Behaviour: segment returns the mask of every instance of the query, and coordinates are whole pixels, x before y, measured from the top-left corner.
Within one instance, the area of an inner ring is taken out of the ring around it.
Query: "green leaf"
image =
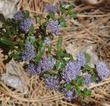
[[[30,14],[29,15],[29,11],[25,10],[24,9],[23,13],[26,19],[27,18],[28,18]]]
[[[78,76],[76,80],[77,87],[78,86],[82,86],[84,81],[83,77],[82,76]]]
[[[53,70],[50,71],[47,71],[43,73],[43,76],[46,77],[51,76],[49,75],[53,76],[57,76],[58,74],[59,73]]]
[[[70,59],[70,57],[65,57],[63,58],[65,61],[69,61]]]
[[[35,44],[36,40],[35,35],[34,37],[32,33],[31,36],[30,34],[27,38],[27,41],[29,41],[33,44]]]
[[[56,55],[59,59],[63,54],[62,47],[62,43],[63,39],[64,38],[60,37],[57,43],[56,48]]]
[[[86,64],[87,63],[89,63],[91,59],[91,56],[87,53],[85,53]]]
[[[65,67],[65,65],[64,61],[57,61],[56,66],[57,70],[59,70]]]
[[[72,85],[69,83],[65,85],[65,86],[67,90],[71,90],[72,89]]]
[[[0,43],[1,43],[8,46],[14,46],[16,44],[10,40],[6,38],[0,38]]]
[[[65,27],[67,26],[65,19],[62,17],[61,16],[59,20],[60,26]]]
[[[94,69],[92,68],[87,64],[85,66],[84,64],[83,70],[82,68],[83,72],[85,72],[89,71],[89,72]]]
[[[48,53],[51,53],[52,47],[50,44],[48,47]]]
[[[41,18],[38,14],[36,17],[35,15],[36,23],[42,24],[41,23]]]
[[[68,14],[71,18],[76,18],[77,17],[77,13],[73,11],[69,11]]]
[[[52,19],[56,18],[55,17],[55,16],[54,12],[50,12],[47,16],[47,20]]]
[[[95,82],[96,82],[97,78],[97,77],[96,73],[92,73],[92,81]]]
[[[77,86],[75,90],[78,96],[81,96],[81,89],[78,87]]]
[[[28,35],[33,35],[33,34],[35,30],[33,26],[34,25],[32,25],[29,30]]]
[[[86,88],[83,90],[83,96],[87,97],[85,96],[91,96],[91,90],[90,90]]]
[[[45,46],[42,41],[41,43],[40,41],[40,44],[38,50],[37,56],[35,58],[35,62],[38,63],[42,57],[45,51]]]

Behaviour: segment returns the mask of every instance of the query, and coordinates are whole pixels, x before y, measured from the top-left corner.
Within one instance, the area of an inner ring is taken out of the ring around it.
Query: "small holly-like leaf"
[[[75,79],[77,86],[82,86],[84,81],[84,80],[82,76],[78,76],[76,80]]]
[[[76,87],[75,90],[77,95],[80,96],[81,96],[81,89],[78,87]]]
[[[71,90],[72,89],[72,85],[70,83],[66,83],[68,84],[65,84],[65,88],[68,90]]]
[[[83,90],[83,95],[84,97],[91,96],[91,90],[90,90],[86,88]]]

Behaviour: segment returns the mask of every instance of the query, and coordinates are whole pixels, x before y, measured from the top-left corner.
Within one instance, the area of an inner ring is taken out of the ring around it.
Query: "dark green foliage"
[[[39,43],[38,50],[37,54],[35,58],[35,62],[38,63],[42,57],[45,51],[45,46],[42,41],[40,42]]]

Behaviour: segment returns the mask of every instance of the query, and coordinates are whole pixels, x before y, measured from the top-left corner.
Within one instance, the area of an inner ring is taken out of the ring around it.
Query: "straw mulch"
[[[110,13],[107,11],[102,7],[98,7],[90,6],[82,4],[78,4],[77,6],[76,4],[74,10],[79,13],[78,14],[77,18],[78,19],[74,20],[73,19],[68,21],[68,27],[61,29],[61,35],[63,35],[63,41],[64,47],[68,50],[74,50],[71,52],[76,52],[80,50],[81,50],[88,45],[92,45],[94,47],[94,51],[96,51],[101,59],[105,60],[107,64],[109,64],[110,67],[110,18]],[[44,86],[43,81],[39,80],[38,76],[34,76],[30,78],[26,73],[22,72],[23,70],[19,72],[23,73],[23,76],[27,79],[24,79],[28,82],[26,83],[29,88],[28,94],[27,95],[20,93],[15,90],[13,91],[10,87],[6,86],[3,82],[0,82],[0,103],[4,106],[82,106],[82,104],[77,102],[76,104],[73,100],[73,103],[72,103],[64,101],[64,96],[58,92],[54,91],[47,90]],[[92,89],[92,96],[88,98],[86,98],[85,102],[92,106],[110,106],[110,77],[103,82],[99,83],[100,84],[90,86],[89,88]],[[51,2],[53,3],[53,0],[21,0],[19,4],[18,5],[18,9],[22,8],[25,9],[29,10],[31,13],[31,15],[36,14],[40,14],[45,16],[45,13],[42,12],[44,6],[46,2]],[[0,52],[0,75],[4,70],[5,72],[5,67],[2,60],[4,59],[2,52]],[[57,37],[56,37],[53,42],[53,47],[56,42],[57,38]],[[74,0],[69,0],[69,1],[74,3],[76,1]],[[19,62],[15,64],[18,64],[20,68],[21,67]],[[56,1],[54,3],[58,3],[58,0],[54,0]]]

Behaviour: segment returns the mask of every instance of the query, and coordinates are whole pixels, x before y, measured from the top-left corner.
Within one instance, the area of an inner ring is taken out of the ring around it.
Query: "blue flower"
[[[80,74],[81,64],[76,61],[69,61],[65,67],[65,68],[62,73],[62,77],[64,81],[65,80],[67,82],[71,82],[71,81],[76,79],[76,77]]]
[[[30,63],[31,64],[28,64],[27,68],[27,72],[30,74],[36,74],[36,68],[34,64]]]
[[[73,98],[73,91],[70,90],[66,92],[65,95],[66,100],[71,101]]]
[[[62,89],[63,94],[64,92],[65,100],[71,101],[71,100],[76,98],[76,95],[75,90],[76,89],[72,88],[69,90],[68,90],[65,88]]]
[[[56,76],[51,76],[49,75],[48,77],[44,79],[45,86],[50,89],[58,89],[59,87],[60,82],[58,77]]]
[[[56,63],[56,60],[51,56],[44,56],[40,61],[37,66],[37,70],[38,68],[39,72],[42,72],[48,71],[52,69]],[[42,71],[40,71],[40,70],[41,70]]]
[[[96,66],[96,70],[100,79],[103,80],[107,78],[110,74],[110,71],[107,66],[104,62],[99,62],[101,61],[97,62]]]
[[[25,47],[23,52],[22,53],[22,60],[27,61],[32,60],[35,56],[36,54],[34,46],[28,41],[25,43]]]
[[[84,77],[83,75],[84,79],[84,84],[89,85],[92,81],[92,80],[91,76],[92,78],[91,74],[88,73],[84,73]]]
[[[46,29],[47,27],[47,31],[48,29],[52,34],[57,35],[59,32],[59,25],[58,21],[50,20],[48,23]]]
[[[18,11],[14,16],[14,19],[20,21],[24,19],[24,15],[22,11]]]
[[[54,14],[57,10],[57,7],[51,4],[47,4],[44,9],[44,11],[49,12],[53,12]]]
[[[23,20],[22,20],[20,24],[20,27],[21,31],[26,32],[24,33],[28,33],[30,29],[33,25],[33,20],[31,18],[27,18]]]
[[[77,56],[77,61],[82,65],[80,66],[84,66],[86,63],[85,55],[82,53],[78,53]]]

